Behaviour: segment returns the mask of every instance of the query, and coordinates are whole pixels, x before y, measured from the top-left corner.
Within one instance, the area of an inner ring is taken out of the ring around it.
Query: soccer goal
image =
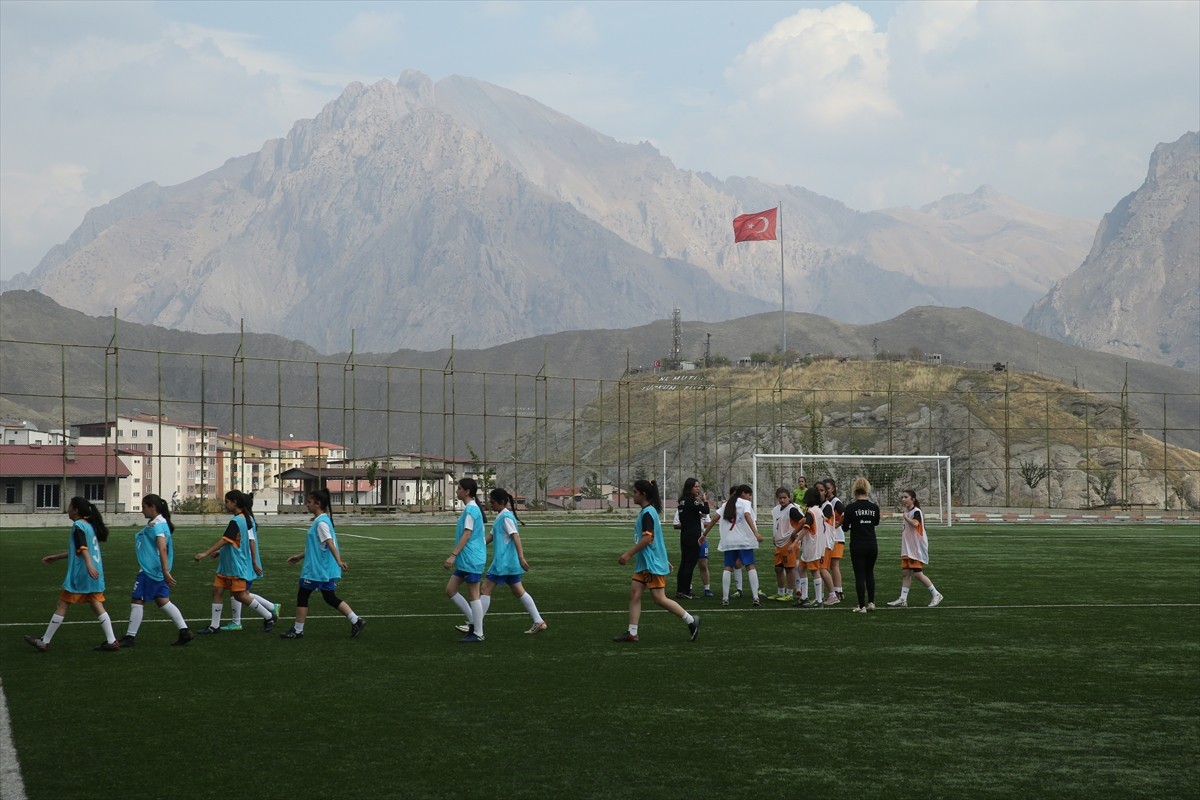
[[[751,456],[753,475],[753,497],[756,515],[771,507],[777,487],[785,487],[794,490],[800,476],[804,476],[810,486],[818,479],[834,478],[842,502],[847,505],[853,500],[852,485],[857,476],[865,476],[871,484],[871,499],[885,511],[899,508],[899,493],[909,488],[916,492],[926,521],[952,526],[951,475],[951,461],[948,455],[858,455],[832,454],[779,454],[757,453]]]

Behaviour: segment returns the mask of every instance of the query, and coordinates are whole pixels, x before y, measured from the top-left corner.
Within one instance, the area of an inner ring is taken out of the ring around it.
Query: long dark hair
[[[108,539],[109,531],[97,507],[82,496],[75,496],[69,502],[69,508],[74,508],[82,519],[86,520],[92,527],[98,541],[104,542]]]
[[[661,514],[662,509],[662,503],[661,498],[657,484],[651,480],[639,479],[634,482],[633,487],[636,491],[640,492],[655,509]]]
[[[746,484],[741,484],[732,488],[730,495],[725,505],[722,516],[727,521],[731,523],[735,523],[737,518],[736,509],[737,501],[741,494],[752,492],[752,487]]]
[[[819,490],[814,485],[807,488],[803,498],[803,502],[806,507],[811,508],[820,504],[821,502],[821,495]]]
[[[913,504],[915,508],[920,508],[920,502],[914,489],[905,489],[901,492],[907,494],[912,498]]]
[[[166,502],[162,497],[155,494],[148,494],[143,496],[142,501],[142,505],[148,505],[152,507],[158,515],[164,518],[171,533],[175,532],[175,526],[171,519],[171,512]]]
[[[479,502],[478,493],[478,484],[476,480],[468,477],[463,477],[457,482],[459,487],[466,491],[476,503],[480,510],[482,518],[486,523],[486,514],[482,506]]]
[[[256,524],[253,513],[253,493],[245,493],[239,490],[231,490],[225,494],[225,499],[234,503],[240,514],[245,517],[248,529]]]
[[[699,483],[698,479],[694,477],[690,477],[685,480],[679,498],[679,502],[683,502],[692,497],[693,493],[692,491],[696,484]]]
[[[507,490],[497,487],[490,491],[489,498],[494,502],[504,504],[516,520],[524,525],[524,521],[517,516],[515,506],[515,499]]]
[[[331,497],[328,488],[321,487],[308,492],[308,497],[317,501],[322,511],[328,515],[332,526],[333,518],[331,507]]]

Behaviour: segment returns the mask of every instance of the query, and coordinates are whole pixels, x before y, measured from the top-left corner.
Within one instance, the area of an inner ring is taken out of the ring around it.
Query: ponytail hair
[[[633,488],[642,494],[657,511],[661,514],[662,510],[662,502],[660,493],[657,484],[652,480],[639,479],[634,482]]]
[[[732,487],[730,495],[726,503],[722,515],[724,519],[732,524],[736,522],[737,518],[736,507],[740,494],[752,492],[752,487],[746,484],[743,484]]]
[[[161,496],[154,494],[148,494],[143,496],[142,501],[142,505],[148,505],[155,509],[157,515],[162,516],[166,522],[171,533],[175,532],[175,526],[171,519],[171,512],[166,502]]]
[[[871,486],[868,479],[860,476],[853,482],[852,490],[855,496],[859,496],[866,497],[871,492]]]
[[[253,513],[253,493],[248,494],[238,490],[231,490],[224,495],[226,500],[234,503],[235,507],[238,509],[238,513],[245,517],[248,528],[256,524]]]
[[[482,518],[486,523],[486,516],[482,504],[479,503],[478,492],[478,484],[474,478],[465,477],[458,480],[458,486],[470,495],[472,500],[474,500],[479,507]]]
[[[489,492],[489,497],[492,502],[499,503],[505,506],[516,520],[524,525],[524,521],[517,516],[515,506],[515,498],[505,489],[497,487]]]
[[[901,491],[911,497],[913,504],[915,508],[920,508],[920,502],[914,489],[905,489]]]
[[[326,513],[329,516],[331,525],[333,522],[333,517],[331,507],[331,497],[328,488],[321,487],[308,492],[308,497],[316,501],[320,507],[322,512]]]
[[[109,536],[109,531],[99,510],[88,500],[81,496],[74,496],[69,503],[69,507],[75,509],[80,517],[88,522],[92,527],[98,541],[105,542]]]

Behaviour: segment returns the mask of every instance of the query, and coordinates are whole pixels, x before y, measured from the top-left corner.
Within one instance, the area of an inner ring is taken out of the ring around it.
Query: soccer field
[[[497,588],[481,646],[458,645],[460,617],[443,593],[453,526],[339,527],[347,573],[338,591],[369,623],[360,638],[315,595],[304,640],[282,641],[248,614],[245,629],[169,648],[176,634],[160,612],[149,609],[136,647],[112,654],[91,651],[103,636],[89,609],[76,606],[44,655],[22,643],[22,634],[42,635],[66,567],[40,564],[41,555],[64,550],[68,529],[4,531],[0,538],[0,671],[27,796],[37,799],[100,798],[659,797],[663,798],[922,797],[1175,797],[1200,795],[1200,527],[1192,526],[963,526],[931,529],[930,575],[947,600],[927,609],[928,591],[915,584],[906,610],[882,607],[899,593],[899,524],[881,528],[876,614],[853,614],[853,573],[844,562],[846,602],[832,609],[802,610],[772,602],[752,609],[749,596],[721,609],[718,597],[683,603],[704,620],[698,641],[690,643],[684,624],[645,601],[638,644],[612,643],[625,628],[630,568],[617,566],[617,557],[632,541],[631,524],[551,525],[534,521],[521,530],[531,568],[526,583],[550,626],[539,636],[522,635],[531,621],[507,589]],[[213,562],[191,562],[221,531],[182,527],[176,533],[175,601],[196,628],[206,623]],[[255,591],[285,605],[280,632],[291,622],[298,570],[283,559],[303,549],[302,528],[275,528],[266,519],[262,535],[266,575]],[[121,637],[136,566],[132,528],[121,528],[104,545],[108,606]],[[762,589],[773,594],[774,576],[764,567]]]

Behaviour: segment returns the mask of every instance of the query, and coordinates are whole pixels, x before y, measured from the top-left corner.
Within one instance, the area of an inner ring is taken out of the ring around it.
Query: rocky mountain
[[[1147,178],[1140,188],[1124,198],[1103,218],[1090,253],[1080,267],[1062,280],[1026,314],[1023,325],[1032,331],[1084,347],[1193,371],[1200,371],[1200,134],[1191,131],[1172,143],[1157,145],[1151,158]]]
[[[454,342],[468,348],[562,330],[629,327],[682,310],[684,319],[717,321],[778,307],[779,249],[772,243],[733,245],[730,224],[736,214],[781,204],[790,309],[819,312],[853,324],[881,320],[916,305],[969,305],[1011,322],[1083,258],[1093,225],[1031,210],[987,188],[923,208],[860,213],[801,188],[681,171],[648,144],[621,144],[523,96],[479,81],[454,76],[435,83],[420,73],[406,72],[396,83],[352,84],[314,119],[298,121],[288,135],[177,187],[146,185],[90,212],[68,241],[50,251],[33,272],[13,279],[5,287],[35,289],[74,309],[151,324],[204,332],[246,329],[296,338],[326,352],[348,349],[353,328],[358,349],[439,348]]]

